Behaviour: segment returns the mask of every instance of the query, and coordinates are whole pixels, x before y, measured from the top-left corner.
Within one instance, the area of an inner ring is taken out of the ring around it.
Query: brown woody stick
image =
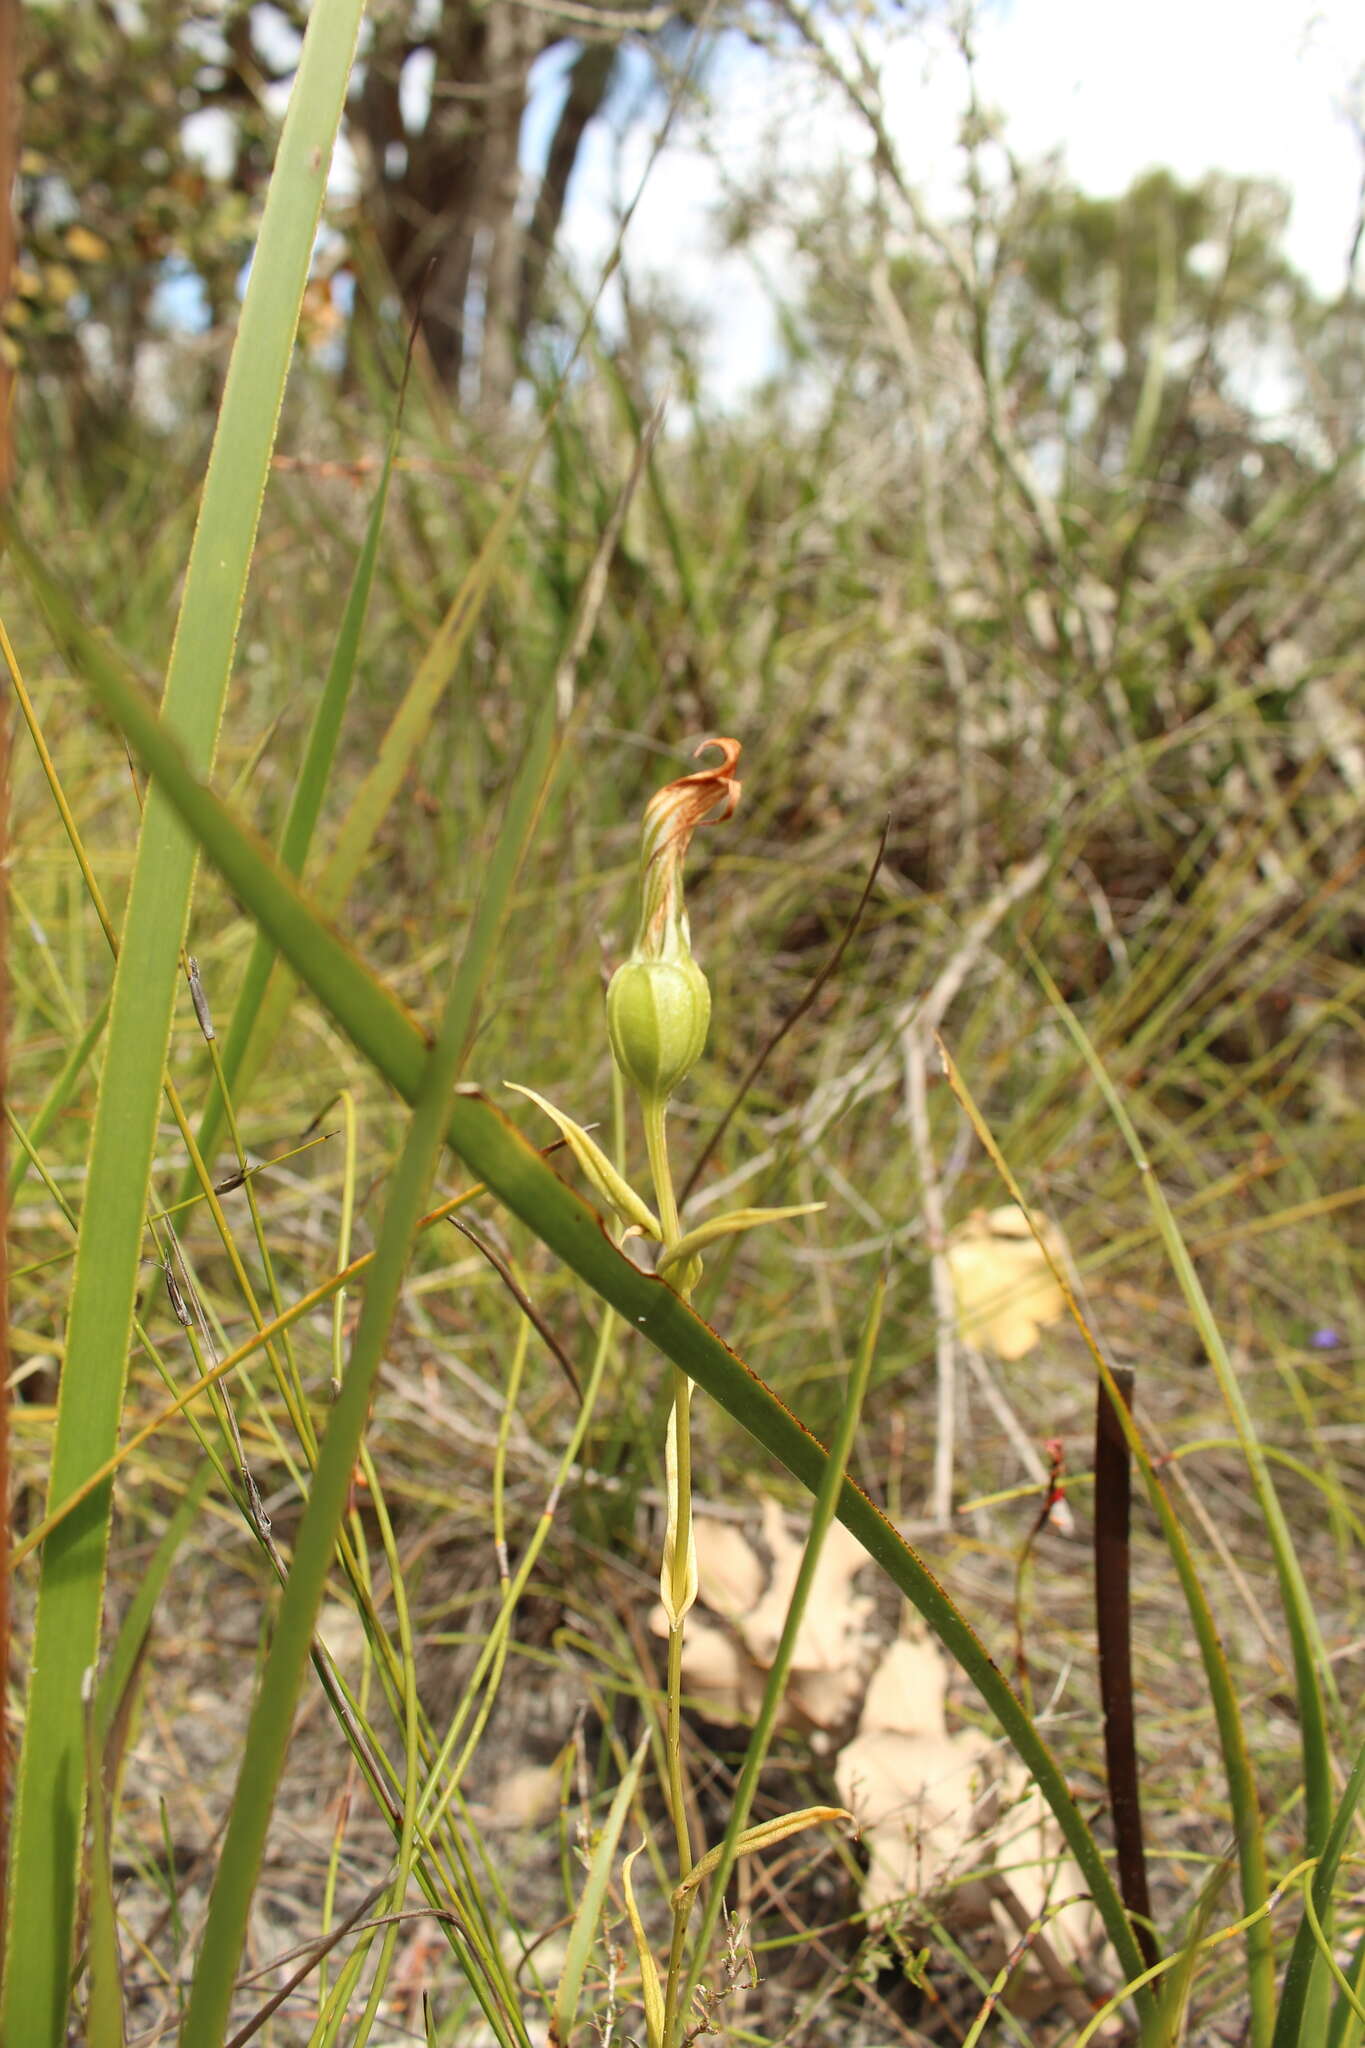
[[[1097,1636],[1108,1787],[1116,1845],[1119,1886],[1139,1946],[1149,1967],[1160,1959],[1153,1931],[1142,1828],[1132,1675],[1130,1569],[1131,1460],[1122,1425],[1103,1382],[1097,1384],[1094,1541]],[[1132,1369],[1114,1367],[1114,1378],[1126,1406],[1131,1408],[1134,1380]]]

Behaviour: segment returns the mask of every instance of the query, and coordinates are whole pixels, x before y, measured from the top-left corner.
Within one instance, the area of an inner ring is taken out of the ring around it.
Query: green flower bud
[[[710,1016],[710,994],[705,975],[689,953],[672,959],[635,958],[622,965],[614,975],[607,991],[607,1019],[611,1047],[618,1066],[643,1097],[667,1099],[697,1062],[705,1046]]]
[[[641,914],[632,955],[613,977],[606,996],[609,1037],[618,1066],[644,1099],[664,1103],[698,1060],[705,1045],[710,1015],[710,995],[705,976],[693,958],[682,888],[682,860],[698,825],[732,815],[741,790],[734,771],[741,747],[733,739],[705,740],[696,752],[716,747],[722,753],[722,765],[684,777],[655,792],[646,808],[641,849]]]

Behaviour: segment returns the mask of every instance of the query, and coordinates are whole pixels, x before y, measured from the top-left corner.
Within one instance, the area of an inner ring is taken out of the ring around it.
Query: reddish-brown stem
[[[1108,1786],[1121,1895],[1133,1923],[1135,1937],[1149,1967],[1160,1959],[1153,1930],[1142,1830],[1132,1674],[1130,1568],[1131,1457],[1121,1424],[1104,1384],[1097,1386],[1094,1541],[1097,1636]],[[1130,1369],[1115,1367],[1113,1376],[1126,1405],[1131,1408],[1134,1376]]]

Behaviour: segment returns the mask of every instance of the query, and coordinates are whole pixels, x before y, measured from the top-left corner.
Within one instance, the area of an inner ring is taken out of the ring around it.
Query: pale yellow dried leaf
[[[527,1827],[547,1821],[558,1812],[561,1796],[561,1770],[558,1764],[542,1765],[530,1764],[517,1768],[498,1781],[478,1810],[482,1825],[492,1828]]]
[[[1010,1203],[988,1213],[975,1212],[951,1234],[946,1250],[963,1339],[1006,1360],[1018,1360],[1036,1347],[1042,1329],[1066,1313],[1065,1299],[1021,1209]],[[1042,1233],[1063,1271],[1066,1265],[1065,1244],[1055,1226],[1043,1222]]]
[[[695,1519],[694,1532],[697,1556],[699,1597],[706,1607],[726,1620],[737,1621],[750,1613],[762,1597],[765,1576],[763,1564],[739,1528],[710,1516]]]
[[[665,2002],[656,1962],[635,1900],[632,1876],[633,1863],[646,1846],[643,1840],[624,1860],[622,1868],[622,1887],[640,1969],[642,2003],[645,2011],[648,2048],[662,2048],[666,2015]]]
[[[890,1645],[872,1675],[860,1719],[859,1732],[890,1731],[909,1736],[938,1738],[946,1734],[945,1705],[949,1671],[943,1654],[932,1642],[901,1639]]]
[[[822,1805],[783,1814],[741,1831],[734,1846],[735,1858],[763,1852],[812,1827],[829,1824],[852,1824],[854,1817],[845,1809]],[[704,1855],[672,1893],[671,1902],[676,1911],[719,1867],[724,1851],[723,1844],[718,1844]]]
[[[985,1763],[991,1745],[972,1730],[957,1735],[909,1736],[882,1729],[861,1734],[841,1752],[834,1769],[840,1797],[857,1818],[870,1859],[862,1897],[864,1909],[871,1913],[905,1897],[931,1896],[959,1870],[966,1848],[979,1831],[978,1806],[985,1784]]]
[[[869,1559],[860,1544],[840,1523],[833,1523],[825,1539],[798,1634],[792,1663],[793,1674],[824,1672],[848,1673],[850,1688],[857,1685],[865,1658],[874,1601],[852,1593],[852,1580]],[[762,1599],[740,1626],[744,1643],[754,1661],[765,1669],[772,1664],[785,1622],[803,1553],[803,1543],[788,1533],[779,1504],[770,1498],[763,1503],[763,1534],[773,1560],[772,1573]]]

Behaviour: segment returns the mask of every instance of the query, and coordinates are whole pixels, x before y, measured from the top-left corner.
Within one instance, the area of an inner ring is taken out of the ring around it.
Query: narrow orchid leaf
[[[708,1245],[728,1235],[739,1234],[761,1225],[790,1219],[819,1212],[827,1206],[822,1201],[785,1207],[744,1209],[707,1219],[684,1234],[672,1249],[667,1258],[659,1262],[659,1272],[665,1276],[684,1265]]]
[[[643,1840],[622,1862],[622,1888],[640,1970],[642,2003],[644,2008],[649,2048],[664,2048],[665,2003],[657,1963],[636,1902],[633,1883],[633,1865],[646,1846]]]
[[[657,1218],[584,1128],[569,1118],[535,1090],[509,1081],[506,1086],[532,1100],[555,1123],[590,1183],[625,1224],[632,1225],[655,1240],[662,1238],[662,1229]]]

